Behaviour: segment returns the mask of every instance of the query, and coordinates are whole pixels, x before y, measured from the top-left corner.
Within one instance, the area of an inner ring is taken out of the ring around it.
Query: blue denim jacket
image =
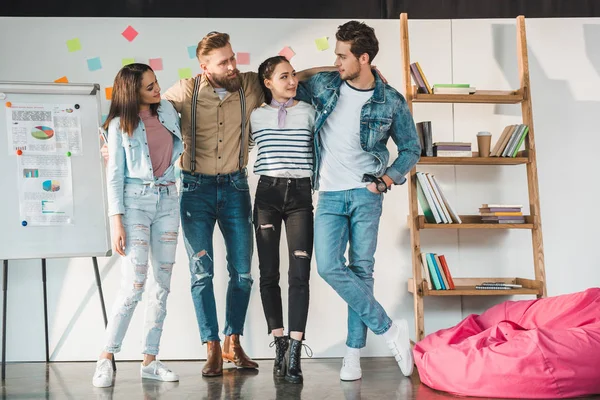
[[[155,178],[150,158],[145,127],[141,119],[132,136],[123,133],[119,127],[120,118],[115,118],[110,122],[108,132],[108,144],[109,158],[107,168],[108,216],[125,213],[123,198],[124,185],[130,183],[152,185],[162,185],[175,182],[175,164],[183,150],[183,145],[180,127],[179,116],[171,103],[166,100],[161,100],[158,110],[159,121],[173,134],[173,151],[170,165],[161,178]]]
[[[366,171],[362,181],[372,181],[374,177],[380,177],[386,173],[396,184],[403,184],[406,180],[405,176],[413,167],[419,159],[421,150],[413,119],[403,96],[393,88],[381,80],[379,76],[375,74],[375,86],[373,95],[362,108],[360,120],[360,142],[363,150],[370,153],[379,161],[377,167],[371,171]],[[338,72],[324,72],[316,74],[308,80],[300,83],[296,98],[312,104],[316,109],[314,152],[315,161],[313,165],[313,186],[318,190],[319,146],[319,133],[325,121],[335,107],[340,93],[340,87],[343,83]],[[398,156],[388,168],[389,152],[386,145],[390,136],[398,148]]]

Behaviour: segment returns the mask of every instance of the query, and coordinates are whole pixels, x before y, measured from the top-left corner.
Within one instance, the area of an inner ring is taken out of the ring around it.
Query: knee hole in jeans
[[[306,259],[310,260],[311,256],[310,255],[307,251],[303,250],[295,250],[293,253],[294,258],[299,259]]]
[[[178,232],[174,232],[171,231],[167,232],[163,232],[159,240],[161,243],[166,244],[176,245],[177,243],[178,236]]]
[[[161,262],[160,264],[160,268],[162,271],[171,273],[173,268],[174,263]]]

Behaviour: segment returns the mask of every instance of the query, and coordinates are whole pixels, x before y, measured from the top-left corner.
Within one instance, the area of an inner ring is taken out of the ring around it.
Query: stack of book
[[[519,124],[515,125],[506,126],[492,150],[490,156],[494,157],[516,157],[517,154],[522,145],[529,130],[528,126],[523,124]]]
[[[421,206],[425,219],[429,223],[434,223],[438,224],[443,223],[447,224],[454,223],[462,223],[461,219],[452,207],[444,195],[440,186],[432,174],[420,172],[416,172],[417,182],[417,194],[419,203]]]
[[[438,255],[434,253],[421,253],[421,262],[423,279],[427,282],[428,290],[451,290],[456,289],[444,255]]]
[[[410,63],[410,72],[414,82],[417,86],[418,93],[432,94],[433,91],[426,79],[422,69],[418,62]]]
[[[476,92],[476,88],[472,87],[468,84],[434,84],[433,89],[433,94],[472,94]]]
[[[522,211],[522,205],[485,204],[482,204],[482,206],[479,210],[482,217],[482,222],[487,223],[514,224],[523,224],[525,221]]]
[[[515,289],[522,288],[522,285],[518,284],[507,283],[501,282],[483,282],[482,284],[478,285],[475,286],[475,289],[480,290],[510,290]]]
[[[470,142],[437,142],[433,144],[433,155],[437,157],[472,157],[471,144]]]

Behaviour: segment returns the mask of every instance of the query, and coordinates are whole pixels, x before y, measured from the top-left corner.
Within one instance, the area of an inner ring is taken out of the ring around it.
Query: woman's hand
[[[121,214],[117,215],[113,215],[112,219],[113,232],[112,237],[112,247],[115,252],[122,256],[125,256],[126,234],[121,219],[122,215]]]
[[[104,144],[101,148],[101,155],[104,161],[105,165],[108,163],[109,157],[109,153],[107,144]]]

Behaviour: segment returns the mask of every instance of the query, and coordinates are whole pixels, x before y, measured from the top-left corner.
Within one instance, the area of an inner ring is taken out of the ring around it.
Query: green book
[[[434,84],[434,87],[443,88],[469,88],[470,86],[470,84]]]

